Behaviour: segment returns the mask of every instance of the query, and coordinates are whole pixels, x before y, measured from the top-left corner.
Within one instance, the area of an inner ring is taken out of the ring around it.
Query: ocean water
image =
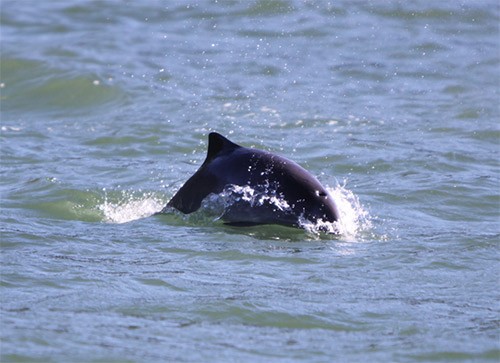
[[[498,362],[500,358],[499,250],[500,224],[500,6],[498,1],[321,1],[303,0],[201,1],[31,1],[1,0],[0,5],[0,173],[1,240],[0,269],[0,362]],[[219,132],[239,144],[268,150],[293,159],[319,178],[336,200],[342,216],[342,233],[335,235],[277,226],[236,228],[222,224],[208,202],[201,211],[187,217],[177,213],[155,216],[204,160],[210,131]]]

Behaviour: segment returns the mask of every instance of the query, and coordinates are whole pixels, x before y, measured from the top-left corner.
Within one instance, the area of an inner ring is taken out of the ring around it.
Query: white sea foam
[[[371,218],[368,212],[363,206],[356,195],[350,190],[346,188],[346,181],[344,184],[333,187],[328,187],[327,190],[335,202],[339,213],[339,220],[333,223],[325,221],[319,220],[315,223],[302,219],[299,220],[301,227],[312,233],[316,234],[322,232],[332,233],[340,235],[348,239],[353,239],[357,237],[360,232],[368,230],[372,227]]]
[[[357,195],[356,195],[350,190],[346,188],[345,185],[339,186],[332,191],[332,196],[337,202],[340,215],[340,232],[347,236],[355,236],[360,232],[370,230],[372,227],[371,217],[368,211],[361,203]]]
[[[104,221],[108,223],[115,223],[120,224],[143,218],[148,217],[160,211],[164,207],[165,203],[162,199],[153,193],[147,193],[125,191],[109,193],[104,189],[104,202],[97,207],[103,213]]]
[[[346,182],[345,184],[327,188],[327,189],[337,206],[339,213],[339,221],[333,223],[320,220],[314,223],[303,218],[299,218],[299,225],[311,234],[330,233],[337,234],[349,239],[354,239],[359,233],[370,229],[372,225],[370,216],[360,202],[358,197],[350,190],[346,188]],[[230,185],[219,194],[210,194],[203,202],[199,212],[189,216],[189,219],[200,219],[200,216],[208,222],[220,219],[226,209],[235,203],[246,202],[252,207],[257,207],[265,204],[274,206],[278,211],[292,211],[291,206],[283,197],[275,192],[273,188],[268,185],[261,188],[253,188],[249,186]],[[98,205],[98,209],[103,213],[103,222],[120,224],[148,217],[161,211],[166,203],[164,196],[152,192],[132,191],[108,191],[103,188],[104,196],[102,203]]]
[[[339,212],[339,221],[333,223],[320,220],[312,222],[303,218],[298,218],[299,225],[311,234],[330,233],[343,236],[348,239],[354,239],[360,232],[368,230],[372,227],[371,218],[367,210],[363,206],[356,195],[346,187],[346,181],[344,184],[331,188],[326,188],[336,204]],[[232,185],[225,188],[223,192],[217,195],[212,194],[203,201],[202,210],[214,216],[214,220],[218,219],[223,215],[225,210],[235,203],[243,201],[248,203],[252,207],[256,207],[268,204],[275,206],[277,210],[284,211],[291,211],[292,209],[287,201],[283,197],[275,192],[272,187],[268,186],[256,189],[248,185],[244,186]]]
[[[278,210],[283,211],[292,210],[288,203],[282,196],[277,194],[274,189],[268,185],[256,189],[247,185],[246,186],[230,185],[224,189],[224,190],[220,195],[224,198],[226,206],[228,206],[235,202],[242,200],[249,203],[251,207],[257,207],[268,203],[273,206]]]

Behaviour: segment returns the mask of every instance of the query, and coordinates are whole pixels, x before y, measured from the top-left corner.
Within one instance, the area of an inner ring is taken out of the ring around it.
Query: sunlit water
[[[499,257],[500,217],[499,2],[289,1],[196,2],[50,1],[0,1],[1,230],[0,357],[1,362],[185,362],[396,361],[400,362],[499,361]],[[341,217],[336,234],[323,233],[321,226],[304,224],[302,229],[278,226],[234,227],[222,223],[219,197],[207,198],[201,211],[186,216],[178,212],[156,214],[204,161],[209,131],[217,131],[241,145],[267,150],[294,160],[318,177],[338,204]]]

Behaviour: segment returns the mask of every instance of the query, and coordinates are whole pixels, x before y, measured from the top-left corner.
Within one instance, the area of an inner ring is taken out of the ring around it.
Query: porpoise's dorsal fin
[[[217,175],[211,172],[209,166],[212,160],[222,153],[229,153],[236,149],[241,147],[217,133],[213,132],[209,134],[209,139],[207,157],[202,165],[193,176],[191,176],[168,203],[167,207],[173,207],[186,214],[192,213],[200,208],[203,199],[210,193],[219,193],[224,185],[220,185]]]
[[[230,151],[242,146],[237,145],[218,133],[212,131],[209,135],[208,147],[206,161],[210,161],[214,158],[220,153]]]

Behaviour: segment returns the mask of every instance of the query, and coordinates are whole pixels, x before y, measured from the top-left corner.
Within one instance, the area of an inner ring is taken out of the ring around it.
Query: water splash
[[[342,235],[349,236],[355,236],[363,231],[371,230],[372,226],[371,217],[368,211],[364,208],[359,199],[352,191],[346,188],[346,181],[344,184],[330,190],[329,191],[336,202],[339,210],[340,215],[339,228]]]
[[[300,220],[301,227],[312,234],[318,234],[322,232],[337,234],[348,240],[355,240],[361,232],[370,230],[372,227],[371,217],[368,211],[364,208],[359,199],[352,191],[346,188],[346,181],[344,183],[335,187],[327,187],[327,190],[334,200],[337,206],[339,213],[339,220],[333,223],[320,220],[315,223],[305,220]]]
[[[185,217],[192,221],[195,219],[198,221],[203,221],[212,223],[223,219],[223,216],[228,209],[242,203],[247,203],[251,208],[256,207],[269,206],[274,208],[277,213],[284,213],[291,212],[291,208],[287,201],[281,195],[276,192],[276,188],[269,185],[254,187],[247,185],[243,186],[235,185],[227,185],[221,193],[217,194],[213,193],[209,194],[202,202],[201,209],[197,212]]]
[[[312,235],[329,234],[339,235],[348,240],[355,240],[362,232],[369,231],[372,227],[371,216],[361,203],[358,197],[350,190],[346,186],[346,181],[344,184],[333,187],[328,187],[327,190],[335,201],[339,212],[339,221],[333,223],[320,220],[314,223],[304,218],[299,218],[299,226]],[[235,203],[244,202],[249,203],[250,206],[261,206],[265,203],[275,206],[277,210],[286,212],[292,210],[288,203],[279,194],[269,192],[274,188],[255,189],[249,186],[241,186],[231,185],[219,194],[210,194],[203,202],[199,212],[193,214],[187,217],[191,222],[193,217],[199,220],[204,220],[208,223],[221,219],[225,211]]]
[[[354,193],[346,187],[346,183],[332,187],[328,187],[327,190],[335,201],[339,212],[339,221],[333,223],[320,220],[315,223],[299,217],[299,224],[309,235],[316,236],[327,233],[337,235],[349,240],[356,240],[362,232],[369,231],[372,227],[371,217]],[[202,202],[202,206],[198,212],[182,216],[185,222],[208,225],[220,219],[226,210],[235,203],[243,202],[248,203],[252,206],[261,206],[265,203],[275,206],[277,210],[286,211],[291,209],[287,201],[275,193],[269,193],[274,188],[255,189],[249,186],[238,186],[232,185],[219,194],[211,194]],[[165,195],[154,192],[132,191],[108,191],[103,188],[104,196],[97,208],[103,215],[103,222],[120,224],[148,217],[162,211],[166,203]],[[179,213],[172,209],[172,214]]]
[[[97,207],[103,214],[104,221],[108,223],[115,223],[120,224],[147,217],[161,211],[165,204],[164,198],[153,192],[117,191],[108,192],[106,189],[103,189],[104,195],[104,201]]]
[[[279,211],[292,211],[291,207],[281,194],[276,194],[276,187],[271,187],[270,185],[266,185],[261,188],[254,188],[247,185],[246,186],[230,185],[224,189],[224,190],[220,195],[224,200],[225,204],[227,207],[237,202],[242,201],[249,203],[251,207],[257,207],[265,205],[263,204],[268,204],[275,207]]]

